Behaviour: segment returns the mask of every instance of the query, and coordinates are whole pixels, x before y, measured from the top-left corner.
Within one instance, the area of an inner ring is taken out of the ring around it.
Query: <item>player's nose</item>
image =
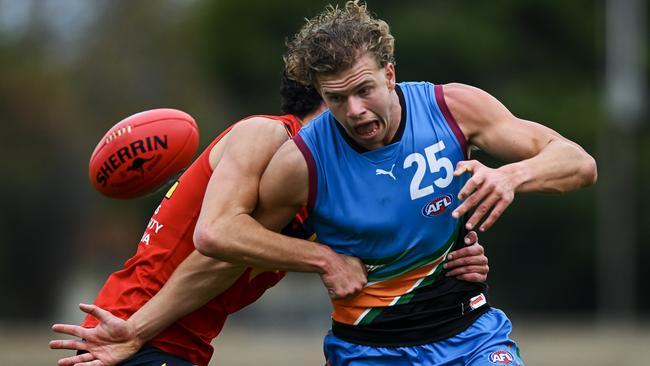
[[[359,97],[352,95],[347,100],[347,117],[351,119],[356,119],[363,115],[366,111],[364,102]]]

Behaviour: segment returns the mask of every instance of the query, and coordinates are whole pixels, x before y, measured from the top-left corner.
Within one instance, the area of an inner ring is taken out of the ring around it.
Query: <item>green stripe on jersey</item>
[[[443,270],[442,265],[439,265],[434,271],[433,273],[425,278],[416,286],[408,293],[402,296],[391,306],[404,304],[409,303],[413,298],[415,294],[415,290],[431,284],[441,275]],[[380,315],[384,310],[390,307],[390,305],[386,307],[380,307],[374,308],[369,311],[363,317],[357,325],[367,325],[372,323],[376,317]]]
[[[408,266],[394,269],[394,270],[383,273],[372,272],[368,274],[368,282],[375,282],[397,277],[414,270],[435,260],[448,251],[454,245],[460,229],[461,227],[461,221],[458,221],[456,227],[445,244],[434,253],[415,262]],[[363,263],[369,264],[365,258]],[[409,251],[402,253],[403,257]]]

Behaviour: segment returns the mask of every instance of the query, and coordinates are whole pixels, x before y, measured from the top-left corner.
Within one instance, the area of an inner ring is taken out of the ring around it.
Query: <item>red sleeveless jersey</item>
[[[122,269],[110,275],[94,303],[123,319],[127,319],[157,293],[179,265],[194,249],[193,234],[207,185],[212,172],[209,162],[209,155],[213,146],[231,130],[231,126],[217,137],[188,168],[166,194],[152,216],[139,243],[136,254],[125,263]],[[213,352],[211,342],[220,332],[228,315],[256,301],[264,292],[282,279],[284,272],[258,272],[248,268],[231,287],[202,307],[179,320],[147,343],[153,346],[186,359],[198,365],[207,365]],[[283,122],[290,136],[294,137],[301,125],[293,115],[280,116],[259,116]],[[83,322],[84,327],[95,327],[99,321],[89,315]],[[289,228],[289,232],[305,220],[298,215]]]

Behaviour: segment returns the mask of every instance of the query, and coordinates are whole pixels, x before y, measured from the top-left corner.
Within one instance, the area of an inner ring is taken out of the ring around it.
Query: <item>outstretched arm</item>
[[[245,270],[245,267],[212,259],[193,251],[179,266],[158,293],[128,319],[128,323],[134,328],[139,345],[143,344],[154,337],[176,321],[206,304],[232,286]]]
[[[466,226],[470,230],[488,213],[487,219],[480,226],[481,231],[487,230],[512,202],[515,193],[535,191],[544,192],[565,192],[575,190],[594,183],[597,177],[595,160],[578,145],[550,129],[537,123],[517,118],[502,104],[495,98],[480,89],[461,84],[449,84],[444,86],[445,100],[452,114],[470,143],[480,148],[493,156],[512,163],[504,165],[496,169],[486,167],[477,161],[465,161],[458,164],[454,173],[457,176],[469,171],[473,175],[460,192],[459,198],[465,200],[454,212],[454,217],[460,217],[476,206],[474,214],[468,219]]]
[[[89,353],[58,360],[61,366],[73,365],[80,362],[95,361],[92,365],[110,366],[126,359],[136,352],[147,342],[179,319],[204,305],[230,287],[243,272],[243,267],[214,260],[194,251],[184,260],[157,294],[127,320],[123,320],[94,305],[81,304],[80,309],[98,319],[99,323],[95,328],[84,328],[80,326],[67,324],[55,324],[52,328],[55,332],[84,339],[86,341],[72,340],[54,340],[50,342],[50,349],[64,349],[83,350]]]

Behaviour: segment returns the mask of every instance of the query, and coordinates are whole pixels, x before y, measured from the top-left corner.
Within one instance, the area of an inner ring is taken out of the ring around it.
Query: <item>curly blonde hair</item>
[[[383,20],[374,18],[368,11],[366,4],[355,1],[347,1],[343,9],[336,6],[328,5],[322,13],[308,21],[287,45],[288,50],[284,57],[286,71],[289,78],[307,85],[316,85],[317,75],[337,73],[351,67],[360,56],[368,52],[373,55],[378,65],[383,68],[387,63],[394,63],[394,38],[391,34],[388,24]]]

